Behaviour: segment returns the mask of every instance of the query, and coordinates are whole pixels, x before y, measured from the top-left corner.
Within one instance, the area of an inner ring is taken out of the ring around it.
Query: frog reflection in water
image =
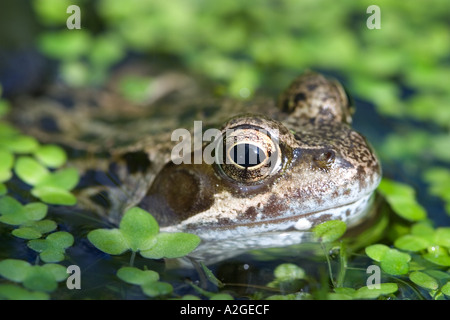
[[[127,208],[137,205],[149,211],[159,221],[162,231],[196,233],[203,241],[191,256],[207,259],[222,259],[249,249],[286,246],[307,241],[311,228],[324,221],[338,219],[345,221],[350,229],[369,218],[375,190],[381,180],[381,168],[376,156],[364,138],[351,128],[351,111],[348,99],[341,84],[309,70],[296,79],[280,97],[278,104],[266,100],[240,104],[234,101],[210,107],[209,115],[203,119],[197,116],[206,114],[170,104],[160,110],[161,114],[152,114],[156,109],[149,108],[148,114],[140,114],[142,108],[131,112],[118,103],[117,112],[114,116],[112,103],[100,103],[94,108],[83,107],[63,110],[44,110],[32,103],[28,109],[23,109],[18,118],[23,128],[45,142],[56,142],[77,149],[86,149],[88,153],[107,154],[103,167],[99,166],[99,157],[95,156],[96,174],[107,171],[114,164],[115,182],[101,185],[102,197],[108,198],[108,207],[98,209],[89,204],[89,211],[96,210],[117,224],[120,216]],[[224,151],[226,157],[232,154],[236,146],[243,146],[246,151],[256,151],[260,159],[254,164],[236,163],[235,159],[225,163],[175,164],[171,161],[171,152],[176,143],[170,140],[173,129],[192,126],[193,120],[203,120],[207,126],[233,132],[234,145]],[[36,129],[39,117],[57,119],[56,130],[47,134]],[[80,189],[79,204],[87,205],[94,192]],[[177,123],[176,119],[180,111],[191,116],[189,123]],[[82,160],[80,170],[87,174],[90,161]],[[170,120],[164,127],[163,118]],[[52,103],[42,103],[48,108]],[[159,134],[157,128],[164,132]]]
[[[247,114],[235,116],[223,125],[223,133],[232,132],[234,144],[223,153],[231,158],[230,162],[219,164],[179,164],[167,163],[157,175],[141,205],[156,216],[163,226],[163,231],[179,231],[195,233],[202,238],[203,244],[192,255],[201,257],[220,253],[225,255],[247,249],[282,246],[299,243],[308,239],[308,230],[324,221],[338,219],[345,221],[350,228],[367,219],[373,199],[373,194],[381,179],[381,170],[379,162],[365,139],[350,127],[351,117],[348,97],[339,83],[329,80],[317,73],[307,72],[294,81],[280,98],[277,112],[270,117],[258,114]],[[232,152],[241,144],[246,152],[256,151],[259,160],[252,163],[237,163]]]

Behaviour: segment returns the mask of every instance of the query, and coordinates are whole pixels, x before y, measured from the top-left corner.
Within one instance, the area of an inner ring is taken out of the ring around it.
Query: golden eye
[[[250,183],[259,181],[278,172],[281,167],[281,153],[277,136],[272,134],[261,128],[250,125],[242,125],[237,127],[226,130],[223,134],[223,139],[220,140],[221,144],[218,150],[217,162],[223,174],[236,181]]]

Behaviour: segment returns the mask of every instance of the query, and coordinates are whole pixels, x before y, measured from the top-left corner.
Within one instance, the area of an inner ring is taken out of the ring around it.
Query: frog
[[[79,204],[117,224],[127,208],[137,206],[151,213],[159,223],[161,232],[186,232],[198,235],[202,242],[190,255],[201,260],[215,261],[254,249],[289,246],[312,240],[312,229],[320,223],[332,220],[343,220],[350,229],[362,224],[372,216],[376,188],[380,182],[382,174],[380,161],[366,138],[351,127],[354,109],[350,97],[340,82],[308,69],[301,74],[275,99],[244,101],[211,99],[198,103],[185,100],[182,106],[169,100],[163,108],[137,108],[116,97],[100,101],[97,93],[81,93],[82,107],[62,109],[45,100],[46,110],[34,106],[15,120],[26,130],[46,142],[56,142],[76,150],[84,156],[72,159],[72,163],[85,175],[96,181],[98,185],[78,188]],[[192,131],[193,120],[203,120],[204,128],[218,128],[219,135],[182,157],[185,161],[191,159],[197,151],[213,150],[213,162],[177,161],[173,159],[173,129],[188,128]],[[45,119],[59,119],[52,126],[54,131],[44,128]]]

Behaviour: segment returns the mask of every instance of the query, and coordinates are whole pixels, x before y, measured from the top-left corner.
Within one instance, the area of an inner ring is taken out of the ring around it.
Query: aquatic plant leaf
[[[30,185],[35,185],[41,181],[45,177],[50,174],[47,168],[46,168],[33,158],[27,156],[23,156],[18,158],[15,164],[15,171],[19,178],[25,182]]]
[[[79,30],[76,32],[72,32],[68,30],[49,32],[42,35],[39,40],[39,47],[47,54],[52,57],[61,59],[62,60],[72,60],[88,52],[91,47],[91,35],[87,31]]]
[[[294,264],[288,263],[283,263],[276,267],[274,271],[274,277],[282,281],[286,281],[298,279],[304,279],[306,274],[304,270],[298,266]]]
[[[41,267],[46,270],[52,274],[55,280],[59,282],[65,280],[68,276],[67,270],[64,266],[57,264],[49,263],[42,266]]]
[[[33,202],[35,203],[31,203],[27,204],[23,207],[25,214],[29,220],[36,221],[43,219],[47,214],[48,207],[44,204],[39,202]]]
[[[429,261],[437,265],[444,266],[450,266],[450,257],[447,250],[443,247],[437,246],[433,246],[428,248],[428,253],[424,254],[423,257],[424,258]]]
[[[54,278],[53,274],[47,270],[44,269],[40,266],[34,266],[27,275],[23,282],[24,287],[31,290],[50,292],[54,291],[57,287],[57,282]]]
[[[158,224],[151,214],[137,207],[135,207],[126,211],[120,223],[119,228],[123,236],[127,241],[129,246],[132,251],[144,250],[148,249],[154,245],[154,236],[158,234],[159,230]]]
[[[141,287],[143,292],[148,296],[153,297],[168,295],[172,293],[173,289],[172,285],[169,285],[171,284],[164,282],[157,281],[153,282],[148,282],[144,283]]]
[[[90,231],[87,236],[89,241],[96,247],[100,250],[106,253],[113,255],[117,255],[121,254],[126,251],[130,248],[128,242],[119,229],[95,229],[97,230]]]
[[[356,291],[353,296],[354,299],[375,299],[382,295],[385,295],[393,293],[397,291],[399,286],[395,283],[381,283],[379,288],[369,288],[368,286],[362,287],[357,290]]]
[[[436,290],[437,289],[439,285],[437,281],[437,280],[430,276],[425,273],[418,271],[414,271],[409,274],[409,279],[416,284],[426,289],[432,290]]]
[[[35,251],[40,253],[40,258],[45,262],[59,262],[64,260],[65,249],[73,245],[74,240],[73,236],[69,233],[64,231],[60,231],[51,234],[45,239],[32,240],[28,242],[28,247]]]
[[[64,150],[60,147],[56,145],[43,145],[35,150],[34,155],[41,163],[47,167],[52,168],[57,168],[63,165],[67,160],[67,156]]]
[[[122,280],[128,283],[138,285],[142,285],[148,282],[154,282],[159,280],[159,275],[157,272],[150,270],[141,270],[137,268],[133,267],[121,267],[117,272],[117,276]]]
[[[181,257],[186,255],[196,248],[200,242],[200,238],[194,234],[182,233],[161,233],[156,236],[156,244],[147,250],[141,250],[140,253],[143,257],[156,259],[163,258],[176,258]]]
[[[17,282],[22,282],[26,278],[28,273],[32,267],[28,262],[20,260],[12,259],[7,259],[0,261],[0,275],[12,281]]]
[[[43,220],[39,221],[31,221],[21,225],[21,227],[12,231],[13,235],[20,238],[30,240],[39,238],[44,234],[55,230],[57,226],[55,222],[51,220]]]
[[[6,194],[7,194],[8,190],[5,184],[1,183],[0,184],[0,196],[2,196]],[[1,178],[0,180],[1,182]]]
[[[41,237],[42,235],[42,233],[33,228],[27,227],[21,227],[21,228],[13,230],[12,233],[16,237],[28,240],[37,239]]]
[[[79,175],[78,171],[74,168],[68,168],[59,170],[46,176],[36,184],[36,187],[39,188],[43,187],[50,188],[60,189],[68,191],[74,188],[78,184],[79,180]]]
[[[7,149],[15,153],[31,153],[35,151],[39,146],[39,142],[34,138],[30,136],[21,135],[17,135],[10,138],[5,145]]]
[[[331,242],[338,239],[339,238],[344,234],[346,230],[346,226],[345,222],[338,220],[331,220],[322,223],[318,225],[313,228],[313,232],[316,238],[320,239],[324,242]]]
[[[445,295],[450,296],[450,281],[448,282],[444,285],[442,286],[441,290]]]
[[[414,189],[407,185],[384,178],[381,182],[378,189],[385,197],[388,202],[391,206],[394,211],[401,217],[407,220],[412,221],[419,221],[424,219],[427,217],[426,210],[416,201],[415,197],[415,193]]]
[[[0,172],[8,171],[11,169],[12,169],[14,162],[14,158],[13,154],[9,151],[5,149],[0,149]]]
[[[13,154],[9,151],[5,149],[0,149],[0,182],[9,181],[7,180],[11,179],[12,174],[11,170],[14,164],[14,158]]]
[[[229,295],[231,294],[223,293],[218,293],[213,295],[208,299],[211,300],[234,300],[233,296]]]
[[[46,186],[39,186],[41,187],[36,187],[31,190],[32,195],[38,198],[42,201],[49,204],[71,206],[77,204],[77,198],[73,194],[66,190],[59,188],[52,187]]]
[[[408,273],[409,269],[409,261],[411,260],[411,256],[407,254],[394,249],[389,249],[384,255],[380,261],[380,265],[383,271],[392,275],[400,275]]]
[[[12,225],[19,225],[27,221],[27,217],[24,209],[22,205],[15,199],[9,196],[4,196],[0,198],[0,222]]]
[[[409,269],[409,261],[411,260],[411,256],[409,254],[401,252],[395,249],[392,249],[385,245],[379,244],[375,244],[365,248],[365,251],[368,256],[374,260],[380,262],[381,268],[387,273],[394,275],[399,275],[407,273]]]
[[[416,236],[408,234],[407,234],[395,240],[394,245],[396,247],[403,250],[416,252],[425,249],[432,244],[426,239]]]
[[[23,288],[16,285],[8,284],[0,285],[0,299],[15,300],[47,300],[51,298],[47,293],[41,292],[37,292],[29,291]]]
[[[448,227],[439,227],[441,228],[437,228],[435,234],[435,238],[436,244],[450,248],[450,228]]]

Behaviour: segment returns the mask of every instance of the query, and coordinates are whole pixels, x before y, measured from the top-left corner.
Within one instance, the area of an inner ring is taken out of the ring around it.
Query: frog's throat
[[[162,228],[161,232],[189,232],[197,234],[205,242],[214,242],[219,241],[223,243],[228,242],[232,243],[236,246],[242,245],[247,247],[246,242],[255,242],[258,248],[265,247],[276,247],[290,245],[285,240],[277,241],[273,233],[270,237],[271,233],[276,232],[287,233],[285,232],[303,233],[301,235],[290,238],[295,238],[294,243],[298,243],[310,238],[305,234],[310,232],[313,227],[325,221],[332,220],[341,220],[347,223],[347,228],[351,228],[359,224],[366,219],[370,212],[374,199],[374,194],[371,193],[354,202],[337,207],[310,213],[297,215],[276,219],[265,220],[252,223],[238,224],[231,226],[200,227],[192,230],[188,230],[182,225],[175,225]],[[262,243],[262,234],[269,234],[269,240],[267,244]],[[252,248],[251,243],[248,249]]]

